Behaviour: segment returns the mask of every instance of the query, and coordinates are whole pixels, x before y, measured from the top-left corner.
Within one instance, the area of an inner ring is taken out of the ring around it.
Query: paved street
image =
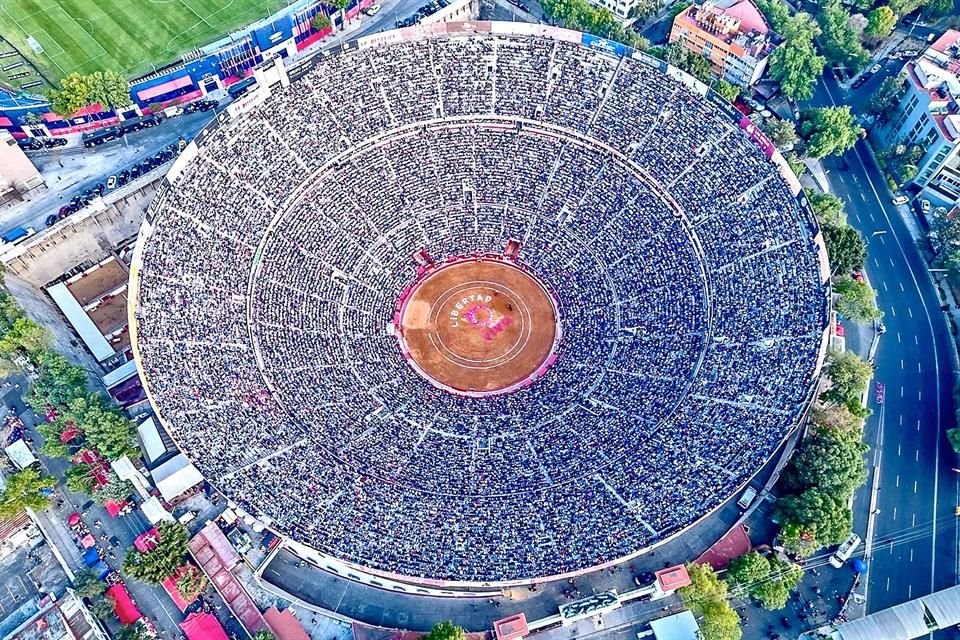
[[[874,547],[870,559],[868,609],[872,612],[957,583],[957,525],[954,509],[958,502],[958,474],[951,471],[953,460],[943,432],[955,424],[950,372],[955,371],[954,348],[930,275],[898,210],[890,203],[885,181],[863,140],[841,159],[827,162],[832,190],[844,200],[850,221],[869,241],[868,274],[877,291],[878,306],[884,311],[887,330],[876,354],[876,380],[885,386],[884,406],[880,407],[872,391],[869,404],[874,413],[868,421],[868,438],[875,446],[869,460],[881,466]],[[842,103],[845,94],[830,77],[819,82],[813,104],[820,106]],[[868,82],[853,101],[871,90]]]

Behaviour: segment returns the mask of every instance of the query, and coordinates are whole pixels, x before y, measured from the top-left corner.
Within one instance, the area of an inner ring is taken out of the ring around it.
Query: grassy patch
[[[0,36],[38,65],[51,80],[55,81],[71,72],[87,73],[98,70],[112,69],[132,78],[175,60],[188,51],[213,41],[230,32],[266,16],[286,4],[286,0],[3,0],[0,4]],[[43,52],[37,52],[31,42],[42,48]]]

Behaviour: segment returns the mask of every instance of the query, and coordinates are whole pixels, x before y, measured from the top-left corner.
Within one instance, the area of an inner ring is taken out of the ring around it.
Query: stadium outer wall
[[[814,233],[810,239],[816,245],[821,284],[825,287],[829,319],[831,306],[828,284],[830,269],[822,233],[798,179],[782,155],[757,126],[721,96],[706,85],[678,68],[622,44],[580,32],[540,24],[477,21],[420,25],[377,34],[345,42],[341,51],[370,48],[437,35],[485,33],[537,36],[578,43],[613,55],[635,58],[667,74],[716,106],[743,130],[777,168],[791,190]],[[144,243],[152,235],[154,214],[166,197],[170,186],[186,165],[195,159],[208,134],[259,104],[269,96],[274,86],[298,80],[319,60],[316,55],[285,68],[282,58],[258,66],[258,83],[251,91],[258,92],[249,99],[236,103],[200,131],[176,160],[156,193],[139,232],[130,268],[128,315],[132,350],[144,390],[159,420],[166,426],[166,421],[159,411],[141,364],[138,339],[138,309]],[[577,571],[517,580],[484,582],[439,580],[383,571],[343,560],[299,542],[274,529],[272,521],[256,514],[266,526],[279,535],[296,554],[324,568],[335,567],[334,573],[343,577],[345,569],[399,584],[416,586],[408,593],[436,596],[478,596],[477,589],[514,587],[571,578],[599,571],[631,560],[676,539],[713,515],[737,496],[754,477],[756,473],[732,492],[725,501],[686,526],[651,545],[624,556]],[[778,451],[792,438],[805,420],[818,386],[829,343],[830,328],[829,322],[823,328],[819,347],[802,412],[774,449]],[[175,442],[177,435],[167,430]]]

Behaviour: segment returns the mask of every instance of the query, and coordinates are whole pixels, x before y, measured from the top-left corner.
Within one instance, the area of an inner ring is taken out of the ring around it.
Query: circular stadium
[[[825,351],[828,311],[826,258],[817,226],[795,177],[752,124],[702,85],[646,55],[566,29],[499,23],[455,23],[379,34],[291,69],[292,81],[261,89],[188,145],[150,207],[131,272],[131,330],[138,366],[154,407],[175,440],[216,488],[290,538],[371,573],[446,584],[509,584],[572,575],[642,552],[677,535],[731,498],[766,463],[797,425],[809,402]]]

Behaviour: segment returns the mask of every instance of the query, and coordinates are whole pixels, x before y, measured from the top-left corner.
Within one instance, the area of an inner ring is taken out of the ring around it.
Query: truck
[[[0,239],[5,244],[17,245],[36,233],[34,228],[16,227],[3,234]]]
[[[753,487],[747,487],[746,489],[739,499],[738,498],[737,505],[742,509],[747,509],[758,495],[756,491]]]
[[[836,568],[841,568],[860,544],[861,539],[856,533],[852,533],[847,540],[843,542],[830,558],[829,561],[830,565]]]
[[[162,112],[165,117],[170,118],[178,116],[183,114],[183,108],[178,105],[175,105],[164,108]]]

